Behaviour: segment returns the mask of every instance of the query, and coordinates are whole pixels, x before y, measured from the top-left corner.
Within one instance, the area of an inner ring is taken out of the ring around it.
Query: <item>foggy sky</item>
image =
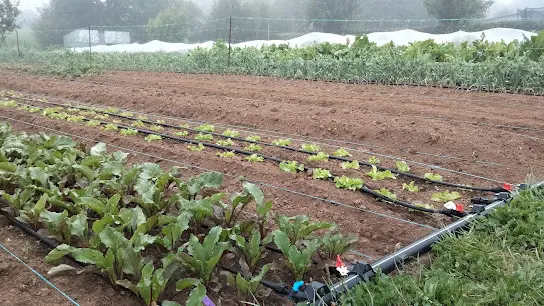
[[[491,8],[488,17],[494,17],[506,15],[516,13],[516,9],[522,9],[526,7],[540,7],[544,6],[543,1],[541,0],[495,0],[495,4]],[[40,7],[49,0],[20,0],[20,9],[34,9]],[[203,2],[207,2],[209,1],[197,0],[193,2],[198,4]]]

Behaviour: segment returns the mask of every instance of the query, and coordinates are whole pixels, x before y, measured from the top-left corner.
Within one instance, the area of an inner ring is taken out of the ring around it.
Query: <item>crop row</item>
[[[271,76],[300,79],[383,83],[388,84],[407,84],[453,86],[473,89],[544,94],[544,65],[542,65],[544,52],[544,33],[527,41],[509,43],[489,43],[483,39],[471,43],[453,44],[438,44],[432,41],[417,42],[407,46],[397,46],[390,44],[379,46],[369,42],[366,37],[360,37],[349,47],[345,44],[322,44],[300,48],[293,48],[286,45],[276,45],[259,48],[235,48],[231,50],[223,43],[217,43],[210,49],[199,48],[184,56],[177,53],[93,53],[91,62],[87,53],[28,50],[22,59],[15,50],[4,51],[3,61],[31,63],[33,68],[45,73],[54,73],[75,76],[97,72],[103,69],[126,70],[161,71],[189,73],[226,73]]]
[[[242,152],[249,156],[244,158],[249,162],[263,162],[265,158],[278,162],[281,170],[286,172],[295,173],[304,171],[309,172],[314,179],[323,180],[333,180],[337,188],[369,193],[379,199],[392,202],[412,209],[430,212],[437,212],[432,205],[419,203],[413,204],[398,200],[396,194],[386,187],[371,190],[364,187],[365,183],[362,179],[356,176],[339,175],[335,176],[331,173],[331,170],[320,167],[308,168],[296,161],[284,161],[265,155],[260,155],[256,153],[247,153],[249,147],[256,146],[262,149],[260,145],[251,142],[263,144],[257,135],[248,136],[246,140],[251,143]],[[110,124],[100,120],[108,119],[109,115],[102,113],[97,113],[98,109],[89,110],[80,108],[60,107],[42,109],[24,105],[18,109],[33,112],[39,112],[46,116],[58,119],[63,119],[73,122],[81,122],[86,121],[87,125],[96,126],[101,125],[105,131],[119,131],[118,125],[126,127],[119,132],[126,136],[133,136],[146,131],[151,131],[161,133],[168,133],[163,126],[170,126],[161,121],[154,125],[147,126],[143,121],[150,123],[146,118],[132,118],[133,114],[129,113],[122,113],[118,115],[126,121],[114,120]],[[391,170],[377,166],[379,159],[373,156],[366,165],[371,166],[371,170],[365,174],[374,181],[397,179],[398,175],[409,175],[410,168],[406,162],[396,162],[397,170]],[[213,141],[214,127],[208,124],[204,124],[190,129],[186,124],[183,128],[199,133],[194,136],[196,140],[187,148],[193,151],[200,151],[204,149],[208,141]],[[227,147],[220,147],[225,151],[215,153],[220,157],[233,159],[236,155],[234,151],[240,150],[233,147],[234,143],[230,137],[240,137],[240,132],[233,130],[227,130],[221,135],[224,140],[219,140],[218,144],[222,146],[230,145]],[[311,155],[307,158],[312,165],[321,164],[321,166],[328,161],[329,157],[327,153],[321,152],[316,144],[302,144],[302,151]],[[441,192],[435,192],[430,197],[433,202],[443,203],[460,199],[462,194],[446,190]],[[342,169],[353,174],[360,168],[359,162],[355,160],[347,160],[341,163]],[[402,191],[409,193],[418,193],[421,189],[412,181],[404,181],[402,185]],[[431,173],[425,173],[423,180],[430,182],[442,183],[442,175]],[[144,138],[148,141],[154,141],[161,140],[166,134],[159,135],[151,133]],[[274,145],[287,148],[289,139],[275,140]],[[333,154],[338,157],[349,156],[349,152],[343,149],[339,149]],[[179,132],[170,132],[176,136],[187,137],[189,132],[185,130]],[[120,113],[117,109],[101,110],[110,114]],[[2,105],[14,107],[18,105],[8,101]],[[460,186],[460,188],[474,188],[469,186]],[[131,123],[134,129],[126,126]],[[132,121],[126,122],[129,117]]]
[[[68,137],[60,136],[19,134],[12,131],[9,125],[0,123],[0,203],[3,211],[59,242],[59,246],[47,254],[46,261],[56,263],[67,255],[87,266],[81,271],[97,273],[110,280],[113,285],[127,288],[142,298],[146,305],[154,305],[166,297],[172,297],[175,291],[193,288],[187,301],[188,305],[199,305],[209,289],[217,292],[225,283],[233,287],[241,298],[270,294],[260,284],[264,277],[274,271],[275,275],[291,275],[281,280],[286,284],[323,274],[322,267],[328,267],[330,261],[347,251],[356,240],[353,236],[342,235],[333,223],[324,222],[314,223],[305,216],[286,217],[272,214],[272,202],[266,201],[263,192],[253,184],[245,182],[240,192],[229,195],[218,191],[222,183],[222,175],[217,173],[205,173],[187,180],[181,180],[182,169],[176,167],[164,172],[158,164],[148,163],[126,166],[127,154],[121,152],[107,153],[104,143],[85,149]],[[51,270],[55,273],[78,270],[65,264]],[[235,274],[221,272],[223,264],[235,269]],[[253,218],[242,213],[251,207],[256,214]],[[282,258],[270,254],[269,249],[281,252]],[[283,265],[273,264],[281,261]]]

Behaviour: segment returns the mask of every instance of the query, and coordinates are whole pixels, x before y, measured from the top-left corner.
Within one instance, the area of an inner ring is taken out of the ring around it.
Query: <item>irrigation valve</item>
[[[444,204],[445,208],[452,210],[454,210],[462,213],[464,210],[463,206],[459,204],[457,204],[451,201],[448,202]]]
[[[345,265],[341,259],[339,255],[337,255],[336,264],[336,269],[340,274],[340,275],[344,277],[348,276],[349,272],[348,268]]]

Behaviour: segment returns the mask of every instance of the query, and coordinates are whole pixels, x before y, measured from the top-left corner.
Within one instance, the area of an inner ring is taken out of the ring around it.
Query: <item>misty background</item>
[[[509,27],[527,30],[544,29],[544,9],[519,15],[525,7],[536,8],[544,6],[543,0],[345,0],[156,0],[19,0],[21,13],[17,20],[28,40],[41,47],[60,46],[73,46],[67,39],[84,41],[84,28],[98,32],[98,44],[145,43],[154,40],[189,43],[220,40],[227,41],[231,36],[232,42],[275,39],[286,40],[312,32],[361,35],[366,33],[410,29],[431,33],[447,33],[459,30],[477,31],[494,27]],[[105,31],[114,32],[129,39],[112,40],[108,43],[103,37]],[[482,20],[488,18],[483,22],[445,21],[441,19],[473,19]],[[425,2],[442,3],[431,8]]]

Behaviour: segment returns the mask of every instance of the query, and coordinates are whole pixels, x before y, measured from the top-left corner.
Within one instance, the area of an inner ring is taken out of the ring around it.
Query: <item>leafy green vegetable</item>
[[[156,132],[159,132],[164,130],[164,127],[157,125],[152,125],[149,129]]]
[[[389,170],[382,171],[378,171],[377,167],[374,165],[372,165],[372,170],[366,174],[369,176],[375,181],[377,181],[387,179],[396,179],[396,176]]]
[[[353,235],[343,235],[335,231],[328,231],[321,239],[322,244],[321,248],[320,253],[322,257],[331,260],[335,260],[337,255],[342,255],[348,251],[358,239]]]
[[[397,196],[393,192],[386,188],[382,188],[378,190],[374,190],[378,193],[390,199],[395,200],[397,199]]]
[[[429,180],[439,182],[443,181],[443,177],[441,175],[437,174],[429,173],[425,173],[424,176],[424,178]]]
[[[380,160],[375,156],[371,156],[368,161],[369,161],[370,164],[375,165],[380,164]]]
[[[205,147],[204,146],[202,143],[199,143],[197,146],[193,145],[188,146],[187,148],[191,151],[200,151],[204,150]]]
[[[325,169],[315,168],[313,170],[313,179],[327,179],[331,177],[333,177],[332,176],[329,170]]]
[[[264,161],[264,157],[260,156],[256,154],[252,154],[252,155],[245,158],[247,161],[252,162],[262,162]]]
[[[320,148],[317,144],[302,144],[301,148],[305,151],[312,152],[316,153],[317,152],[321,149]]]
[[[203,124],[195,128],[197,130],[203,132],[214,132],[215,128],[213,125],[207,124]]]
[[[200,133],[196,135],[195,135],[194,139],[200,141],[212,141],[213,139],[213,135],[209,134],[204,134]]]
[[[133,117],[134,115],[133,113],[129,112],[123,112],[119,113],[120,116],[129,117]]]
[[[346,150],[342,148],[339,149],[333,153],[334,156],[339,157],[351,157],[352,155]]]
[[[274,232],[274,241],[280,250],[287,259],[286,264],[293,274],[294,279],[300,280],[304,279],[304,275],[309,271],[312,265],[312,256],[318,251],[320,244],[318,239],[311,240],[307,243],[305,248],[299,247],[291,243],[286,233],[279,230]]]
[[[110,124],[112,123],[108,124],[107,124],[100,129],[102,129],[106,131],[116,131],[118,130],[118,126],[114,124]]]
[[[234,142],[229,138],[226,140],[220,140],[216,142],[217,145],[224,146],[233,146],[234,144]]]
[[[310,222],[309,218],[304,215],[300,215],[293,217],[287,217],[282,215],[278,215],[274,220],[279,230],[286,234],[291,244],[297,244],[302,241],[315,238],[311,235],[316,231],[324,229],[334,228],[336,226],[332,223],[326,222]]]
[[[461,197],[460,193],[456,191],[452,192],[449,192],[447,189],[446,191],[439,193],[434,193],[431,198],[432,201],[445,203],[447,202],[456,200],[461,198]]]
[[[100,121],[94,120],[89,120],[86,124],[86,126],[93,127],[99,126],[101,124]]]
[[[304,165],[302,164],[300,164],[296,161],[282,161],[279,166],[281,170],[285,172],[296,173],[302,171],[304,171]]]
[[[342,169],[353,169],[357,170],[360,169],[360,166],[358,161],[356,160],[351,161],[353,162],[342,162],[341,165]]]
[[[244,150],[252,152],[257,152],[262,150],[262,147],[260,145],[256,144],[251,144],[247,146],[244,149]]]
[[[252,136],[247,136],[245,139],[249,141],[260,142],[262,140],[261,136],[255,135],[250,135]]]
[[[263,266],[260,272],[255,276],[248,279],[244,278],[239,272],[236,276],[236,281],[235,279],[236,286],[238,293],[248,299],[255,296],[259,296],[258,292],[261,285],[261,281],[269,270],[274,266],[270,263]]]
[[[216,156],[224,158],[231,158],[235,157],[235,152],[219,152],[215,154],[217,155]]]
[[[409,184],[403,183],[403,190],[416,193],[420,191],[420,188],[417,186],[416,186],[414,181],[411,181]]]
[[[187,131],[178,131],[180,132],[175,132],[174,135],[180,137],[185,137],[189,135],[189,132]]]
[[[123,129],[119,132],[123,135],[126,136],[133,136],[138,134],[138,131],[133,129]]]
[[[410,167],[408,165],[405,161],[396,161],[396,166],[398,171],[404,173],[408,173],[410,171]]]
[[[289,139],[279,139],[275,140],[271,143],[277,146],[289,146],[291,144],[291,140]]]
[[[328,161],[329,155],[323,152],[319,152],[319,153],[315,155],[309,156],[307,160],[312,163],[319,162]]]
[[[142,121],[138,120],[136,121],[134,121],[131,125],[131,126],[139,128],[144,128],[145,126],[145,125]]]
[[[158,119],[157,118],[156,123],[161,124],[165,124],[165,121],[160,119]]]
[[[144,138],[145,141],[150,142],[155,141],[162,140],[162,137],[158,135],[150,134]]]
[[[231,137],[235,138],[240,136],[240,132],[233,130],[228,129],[224,131],[222,135],[227,137]]]
[[[351,178],[344,176],[340,177],[335,177],[335,179],[334,179],[336,187],[342,189],[346,189],[354,191],[358,190],[362,188],[364,184],[363,180],[359,178]]]

